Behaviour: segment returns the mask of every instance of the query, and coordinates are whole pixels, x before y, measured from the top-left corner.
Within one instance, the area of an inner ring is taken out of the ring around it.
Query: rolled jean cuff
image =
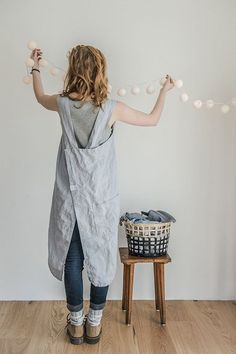
[[[69,311],[80,311],[83,307],[83,303],[76,305],[72,305],[67,303],[67,307]]]
[[[90,301],[90,308],[94,309],[95,310],[99,310],[104,308],[106,303],[107,302],[104,302],[100,304],[96,304]]]

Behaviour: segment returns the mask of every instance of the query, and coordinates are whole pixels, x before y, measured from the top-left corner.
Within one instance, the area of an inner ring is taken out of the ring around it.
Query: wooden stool
[[[155,307],[157,311],[160,311],[160,317],[161,323],[163,326],[166,322],[165,297],[164,269],[165,263],[171,262],[171,258],[168,254],[164,256],[155,257],[151,257],[133,256],[128,254],[128,247],[119,247],[120,259],[124,266],[123,269],[123,285],[122,306],[122,310],[126,310],[126,324],[129,325],[131,324],[132,298],[133,290],[134,268],[135,263],[153,263],[154,278],[155,296]]]

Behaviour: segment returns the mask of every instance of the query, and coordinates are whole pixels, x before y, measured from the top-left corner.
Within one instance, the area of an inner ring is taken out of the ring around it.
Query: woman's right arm
[[[118,101],[113,111],[111,119],[110,124],[111,125],[117,121],[120,121],[129,124],[133,125],[146,126],[156,126],[159,121],[164,105],[167,91],[174,87],[174,82],[172,78],[167,74],[167,80],[163,86],[160,90],[159,95],[153,109],[149,114],[132,108],[124,103],[120,101]]]

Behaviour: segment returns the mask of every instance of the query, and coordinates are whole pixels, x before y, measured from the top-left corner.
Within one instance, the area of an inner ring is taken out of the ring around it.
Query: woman
[[[161,116],[167,91],[174,87],[174,80],[168,75],[151,112],[147,114],[132,108],[120,101],[109,99],[108,94],[107,64],[103,53],[98,49],[89,45],[78,45],[70,51],[68,56],[69,64],[62,94],[48,95],[44,94],[41,80],[39,63],[42,53],[40,49],[33,50],[31,56],[35,63],[31,72],[33,79],[33,88],[37,101],[47,109],[58,112],[61,119],[62,131],[62,136],[58,152],[55,183],[54,187],[49,227],[49,267],[52,273],[57,279],[62,280],[63,271],[68,310],[67,323],[67,333],[72,344],[80,344],[85,340],[91,344],[99,341],[102,329],[101,319],[106,302],[108,288],[114,277],[116,268],[117,235],[119,216],[119,193],[116,172],[116,158],[113,133],[115,123],[119,121],[129,124],[143,126],[156,126]],[[89,312],[86,316],[83,312],[83,287],[82,272],[85,261],[88,277],[91,283]]]

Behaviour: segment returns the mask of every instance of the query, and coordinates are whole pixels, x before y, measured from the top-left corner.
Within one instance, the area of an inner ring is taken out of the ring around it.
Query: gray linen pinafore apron
[[[59,115],[62,128],[62,134],[57,155],[55,180],[53,192],[48,231],[48,265],[51,272],[58,280],[62,280],[66,258],[76,220],[77,220],[84,256],[84,263],[89,281],[96,286],[105,286],[110,284],[114,278],[117,264],[118,234],[118,229],[120,214],[120,198],[117,173],[117,164],[113,125],[111,134],[106,141],[99,143],[99,139],[110,119],[116,101],[108,98],[103,104],[103,108],[100,108],[87,144],[86,148],[79,148],[77,143],[70,111],[69,98],[58,95],[57,98]]]

